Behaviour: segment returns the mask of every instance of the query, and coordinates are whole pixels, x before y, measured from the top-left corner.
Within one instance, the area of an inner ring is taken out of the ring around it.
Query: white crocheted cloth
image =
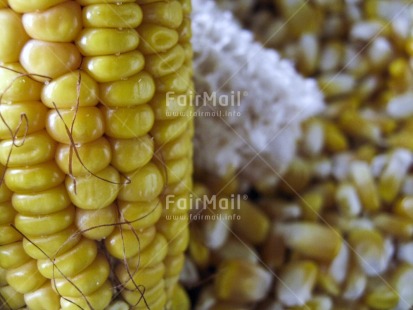
[[[195,168],[220,176],[235,168],[245,189],[252,185],[275,185],[280,175],[284,172],[295,153],[296,141],[300,134],[300,122],[321,111],[324,107],[323,98],[314,80],[304,78],[297,73],[289,61],[281,59],[276,51],[263,48],[261,44],[254,41],[252,33],[241,28],[231,13],[220,10],[213,1],[193,0],[193,45],[195,56],[194,60],[197,113],[195,119],[196,128],[195,141]],[[204,112],[214,112],[219,115],[206,116]],[[231,103],[226,106],[219,104],[219,100]],[[203,101],[208,95],[210,100]]]

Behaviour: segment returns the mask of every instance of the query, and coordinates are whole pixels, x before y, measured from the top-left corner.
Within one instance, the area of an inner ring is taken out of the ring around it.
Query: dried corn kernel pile
[[[244,26],[253,30],[257,38],[266,46],[275,49],[295,63],[298,70],[304,75],[316,78],[327,102],[327,108],[324,113],[307,121],[303,126],[303,135],[299,143],[299,153],[293,160],[277,187],[259,194],[255,202],[241,201],[241,208],[234,211],[206,209],[199,214],[220,215],[220,220],[207,220],[196,222],[191,228],[191,239],[182,281],[196,294],[194,309],[255,309],[266,310],[293,309],[342,310],[386,309],[409,310],[413,304],[413,60],[413,5],[411,1],[379,0],[265,0],[259,1],[240,1],[238,6],[230,1],[217,1],[234,8]],[[230,178],[207,186],[199,184],[194,189],[199,196],[220,193],[220,199],[228,199],[237,192],[237,183]]]

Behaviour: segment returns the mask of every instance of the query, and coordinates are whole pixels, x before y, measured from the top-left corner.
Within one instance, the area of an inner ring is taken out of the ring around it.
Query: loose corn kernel
[[[323,261],[330,261],[337,255],[342,245],[342,241],[340,235],[332,229],[321,225],[322,224],[307,222],[296,222],[294,223],[283,224],[278,226],[279,232],[283,237],[286,246],[306,256]]]
[[[236,302],[253,302],[261,300],[264,298],[270,287],[272,281],[271,276],[266,270],[259,266],[249,262],[240,260],[230,260],[223,263],[219,268],[215,282],[215,290],[218,298],[222,300]]]

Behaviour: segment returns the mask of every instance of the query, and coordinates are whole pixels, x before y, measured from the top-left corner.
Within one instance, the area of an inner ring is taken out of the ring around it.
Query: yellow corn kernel
[[[117,170],[110,166],[107,167],[95,174],[74,178],[66,175],[66,188],[70,198],[74,205],[75,205],[79,208],[89,210],[97,210],[108,206],[115,200],[119,192],[120,186],[120,176]]]
[[[166,269],[165,274],[165,278],[171,278],[169,277],[179,276],[180,273],[183,267],[185,259],[185,255],[183,253],[179,253],[181,254],[171,256],[167,256],[164,261],[165,267]]]
[[[76,225],[85,237],[95,240],[100,240],[105,238],[111,234],[114,229],[116,224],[118,221],[118,215],[116,206],[112,204],[108,206],[100,209],[93,210],[77,209],[76,212],[76,220],[75,218]]]
[[[128,52],[136,49],[139,43],[139,34],[133,29],[120,29],[104,28],[100,29],[94,28],[85,28],[80,33],[76,41],[76,43],[80,51],[83,56],[97,56]]]
[[[0,244],[2,245],[6,245],[17,241],[22,239],[22,237],[19,232],[18,232],[13,228],[9,225],[11,224],[10,223],[6,224],[0,225]]]
[[[215,291],[218,298],[225,301],[239,302],[244,303],[260,301],[265,297],[270,287],[272,281],[272,277],[270,273],[261,267],[252,263],[240,260],[230,260],[225,262],[219,267],[215,283]]]
[[[155,286],[159,283],[163,277],[165,272],[165,267],[163,263],[161,263],[154,266],[147,268],[141,268],[131,275],[128,272],[126,268],[123,264],[118,265],[115,270],[115,274],[124,287],[130,290],[134,290],[136,285],[142,286],[149,290],[150,289]]]
[[[406,217],[411,220],[413,220],[413,197],[411,196],[406,196],[404,197],[399,199],[394,205],[394,212],[398,215],[403,216],[401,217]]]
[[[177,44],[176,46],[168,50],[167,52],[149,55],[146,56],[145,61],[145,69],[154,77],[159,77],[167,75],[172,73],[178,70],[183,64],[185,60],[184,50],[181,45]]]
[[[94,261],[87,267],[78,274],[73,277],[65,278],[59,278],[52,281],[53,288],[61,295],[68,297],[80,297],[85,295],[87,296],[91,294],[100,288],[105,282],[110,272],[109,263],[103,255],[98,255]]]
[[[184,113],[187,113],[191,101],[190,94],[176,94],[172,92],[165,93],[159,93],[154,96],[149,104],[150,104],[153,109],[155,114],[155,118],[158,120],[165,120],[178,117]]]
[[[373,222],[377,228],[386,233],[392,235],[397,238],[408,239],[413,235],[413,220],[404,218],[400,216],[383,213],[379,214],[373,218]]]
[[[31,38],[44,41],[63,42],[70,42],[74,40],[81,29],[82,18],[80,5],[74,1],[67,1],[51,7],[45,10],[28,12],[23,15],[22,20],[24,28]]]
[[[156,143],[162,145],[172,141],[180,137],[187,129],[187,125],[191,122],[190,118],[186,117],[179,117],[173,120],[163,121],[157,121],[152,128],[151,133],[154,138]]]
[[[399,264],[392,272],[391,277],[389,283],[399,296],[399,301],[398,308],[408,308],[413,302],[412,287],[408,284],[412,282],[413,274],[413,269],[411,265],[407,264]]]
[[[63,185],[57,186],[47,190],[34,193],[13,193],[12,200],[13,206],[18,213],[25,215],[45,215],[63,210],[71,204],[69,197]]]
[[[76,70],[60,76],[43,87],[41,95],[41,100],[47,107],[52,109],[57,108],[61,113],[60,109],[70,109],[77,105],[80,107],[88,107],[97,105],[99,100],[98,95],[99,90],[98,85],[86,72]],[[71,123],[70,119],[66,124],[69,128]]]
[[[59,144],[56,151],[56,162],[59,167],[65,174],[74,176],[75,177],[99,172],[105,168],[110,164],[112,152],[111,151],[111,147],[107,139],[102,137],[91,142],[79,145],[74,147],[67,144]]]
[[[61,110],[50,110],[47,116],[46,128],[50,136],[57,141],[61,143],[71,144],[71,140],[75,143],[85,143],[93,141],[102,136],[104,132],[104,119],[100,110],[96,107],[83,107],[78,110],[71,110],[67,109]]]
[[[316,264],[310,261],[296,261],[290,263],[283,268],[280,275],[280,282],[277,284],[276,291],[277,296],[281,303],[287,306],[296,306],[303,302],[307,302],[312,296],[312,292],[314,288],[318,272],[318,268]]]
[[[166,238],[161,234],[157,233],[153,241],[146,248],[136,255],[131,257],[127,259],[127,265],[129,266],[131,273],[133,273],[140,268],[146,268],[151,267],[160,263],[164,260],[167,254],[168,244]]]
[[[57,4],[64,2],[66,0],[38,0],[40,1],[34,0],[8,0],[8,3],[11,8],[15,11],[22,13],[35,11],[40,10],[44,10]]]
[[[173,239],[168,240],[168,256],[172,256],[177,255],[184,252],[187,247],[189,243],[189,230],[184,226],[174,235]]]
[[[389,258],[388,255],[386,245],[384,238],[380,232],[374,229],[367,229],[357,228],[349,231],[348,241],[352,248],[357,254],[356,258],[360,267],[362,268],[367,275],[375,275],[379,274],[384,271],[387,267]]]
[[[7,270],[12,268],[16,268],[22,265],[30,260],[30,258],[23,249],[22,242],[18,241],[13,243],[5,244],[0,245],[0,267]]]
[[[121,80],[100,84],[100,99],[103,104],[108,107],[127,107],[139,105],[149,102],[155,92],[155,87],[153,79],[149,74],[144,71],[142,71],[125,80]],[[144,61],[147,61],[146,57]]]
[[[337,126],[333,123],[329,122],[325,122],[324,124],[325,136],[325,146],[327,150],[334,153],[337,152],[344,151],[349,148],[348,147],[348,142],[346,137]]]
[[[7,227],[8,226],[12,223],[13,223],[16,213],[13,207],[10,202],[5,202],[7,203],[2,202],[4,203],[0,203],[0,225]],[[3,243],[1,244],[6,244],[4,243]]]
[[[171,1],[169,2],[159,2],[142,5],[143,17],[143,21],[146,23],[152,23],[159,24],[166,27],[171,28],[176,28],[180,26],[182,22],[183,18],[183,9],[181,3],[178,1]]]
[[[122,224],[123,229],[142,229],[147,228],[155,224],[160,219],[163,210],[161,201],[159,199],[155,199],[147,202],[142,202],[136,201],[132,202],[120,201],[118,203],[118,208],[120,216],[120,221],[126,224]]]
[[[50,282],[46,282],[43,286],[31,292],[24,294],[24,300],[26,304],[29,308],[34,310],[38,309],[42,309],[59,310],[60,308],[60,297],[53,289]]]
[[[102,3],[102,0],[78,0],[77,2],[83,6],[91,5],[94,4],[98,4]],[[119,1],[115,0],[104,0],[104,3],[119,3]],[[122,3],[126,3],[135,2],[139,3],[139,1],[133,0],[122,0]]]
[[[284,192],[288,194],[295,195],[295,193],[303,190],[309,183],[311,177],[311,173],[309,165],[302,159],[298,158],[293,158],[287,170],[283,175],[280,184],[280,189]]]
[[[350,175],[351,179],[355,186],[359,197],[365,210],[370,211],[377,211],[381,206],[378,190],[375,182],[372,175],[370,168],[366,162],[356,161],[350,164]]]
[[[188,249],[190,256],[195,264],[196,264],[198,268],[205,268],[209,265],[210,261],[211,253],[210,249],[204,244],[198,230],[194,229],[191,229],[189,244]],[[221,250],[219,253],[221,254]]]
[[[119,259],[125,259],[130,258],[136,255],[143,250],[152,243],[156,235],[156,230],[154,226],[137,231],[124,229],[115,228],[113,232],[105,239],[105,243],[107,251],[113,256]]]
[[[191,73],[191,69],[187,65],[183,65],[179,70],[168,75],[160,77],[155,81],[156,90],[159,92],[168,92],[182,93],[188,90],[190,86],[190,79],[189,77]]]
[[[46,131],[42,130],[26,136],[19,138],[3,140],[0,144],[0,163],[8,167],[28,166],[37,164],[51,160],[54,158],[54,154],[56,150],[56,142],[48,135]]]
[[[301,205],[303,219],[311,221],[316,221],[322,212],[324,207],[324,198],[322,193],[318,191],[314,190],[312,190],[303,194],[301,200],[300,207]]]
[[[78,68],[81,62],[81,56],[76,46],[72,43],[61,43],[49,42],[38,40],[30,40],[24,46],[20,55],[20,62],[26,71],[37,75],[41,75],[50,78],[55,78],[61,76],[62,74],[70,72]],[[32,77],[41,81],[47,79],[42,77],[34,76]]]
[[[190,134],[186,132],[182,135],[176,139],[166,144],[164,144],[161,150],[160,155],[164,160],[181,158],[181,157],[185,156],[190,153],[191,147],[191,139],[192,139]]]
[[[122,200],[130,202],[143,201],[151,201],[155,199],[162,191],[164,186],[162,175],[160,170],[152,163],[148,163],[147,165],[132,172],[125,175],[125,177],[130,181],[124,184],[119,193],[118,198]]]
[[[233,223],[233,229],[235,233],[248,242],[254,245],[261,244],[265,241],[269,233],[270,227],[270,222],[267,216],[256,206],[246,201],[241,201],[239,206],[235,206],[234,213],[238,215],[238,219]]]
[[[107,136],[120,139],[133,139],[147,134],[154,124],[154,115],[152,109],[148,105],[144,104],[133,107],[121,108],[108,108],[106,107],[102,108],[103,113],[106,124],[107,124],[105,132]]]
[[[30,236],[30,240],[23,238],[23,247],[26,254],[35,259],[48,259],[56,257],[61,255],[72,249],[72,248],[78,244],[81,239],[81,235],[76,227],[73,225],[67,228],[62,230],[57,233],[50,235]]]
[[[106,281],[98,290],[87,296],[77,297],[61,297],[60,301],[61,309],[64,310],[75,310],[79,309],[86,310],[101,309],[105,309],[109,304],[112,298],[113,290],[110,282]]]
[[[24,294],[30,292],[39,288],[46,282],[46,278],[41,275],[37,269],[37,265],[35,260],[31,260],[18,267],[13,269],[8,269],[6,277],[7,281],[11,287],[12,287],[18,292]],[[27,280],[30,279],[30,281]]]
[[[317,223],[307,222],[296,222],[294,223],[288,223],[279,225],[279,232],[283,237],[286,246],[299,253],[305,256],[323,261],[331,261],[338,253],[342,245],[341,237],[338,232],[330,228]]]
[[[146,307],[145,302],[149,305],[152,309],[157,300],[162,299],[165,294],[164,289],[165,284],[163,278],[159,283],[150,289],[136,288],[132,290],[128,290],[126,289],[121,292],[122,296],[130,305],[134,306],[135,309],[139,309],[141,307]]]
[[[87,239],[83,238],[77,245],[68,251],[61,255],[56,257],[51,260],[50,258],[42,259],[37,260],[37,266],[41,274],[45,277],[49,279],[72,277],[78,274],[88,266],[94,261],[97,255],[97,246],[95,242]]]
[[[18,61],[20,52],[25,43],[29,38],[26,33],[22,25],[21,16],[10,9],[0,9],[0,22],[3,26],[2,29],[2,35],[0,38],[0,45],[2,48],[0,51],[0,63],[10,63]]]
[[[174,288],[172,297],[171,302],[171,310],[190,310],[191,308],[191,303],[188,295],[184,288],[179,284],[176,284]]]
[[[148,164],[152,158],[154,154],[154,143],[152,138],[148,135],[143,135],[145,136],[136,137],[132,139],[117,139],[113,138],[109,139],[110,145],[111,145],[112,155],[111,164],[122,173],[126,173],[131,172]]]
[[[13,168],[9,168],[6,170],[5,179],[6,184],[12,191],[17,192],[38,191],[42,191],[56,186],[60,184],[64,179],[64,175],[55,163],[54,161],[48,161],[48,162],[26,167]]]
[[[0,93],[2,102],[6,102],[10,103],[13,102],[35,101],[40,99],[40,96],[42,85],[41,83],[34,80],[29,77],[23,68],[19,63],[10,63],[0,66]],[[2,107],[5,105],[1,105]]]
[[[24,102],[16,103],[11,105],[5,104],[0,104],[0,111],[2,118],[0,121],[0,139],[11,139],[14,137],[23,137],[26,135],[43,129],[46,118],[47,108],[39,102],[34,101],[30,102]]]
[[[140,42],[139,49],[144,55],[150,54],[166,52],[173,47],[178,43],[179,37],[178,32],[172,29],[152,24],[142,24],[138,29],[141,38]]]
[[[83,16],[84,27],[109,28],[134,28],[138,27],[142,20],[142,12],[140,6],[134,3],[113,4],[105,3],[89,5],[84,8],[82,12]]]
[[[135,50],[130,52],[124,53],[117,55],[109,55],[89,57],[82,58],[82,68],[94,79],[98,82],[104,83],[107,82],[112,82],[126,79],[136,74],[142,70],[144,66],[144,56],[138,51]]]
[[[10,286],[3,286],[5,287],[0,287],[0,299],[2,303],[2,305],[11,309],[14,310],[20,309],[25,306],[24,295],[17,292]],[[5,303],[4,305],[3,303],[3,299]]]
[[[15,224],[18,229],[24,234],[28,236],[35,236],[48,235],[53,234],[62,230],[70,226],[74,222],[75,214],[75,210],[73,206],[71,206],[57,212],[44,215],[27,215],[17,214],[15,218]]]
[[[381,309],[383,310],[388,309],[392,309],[397,305],[399,301],[399,297],[396,291],[392,288],[385,284],[376,287],[373,291],[367,293],[364,297],[364,301],[366,305],[370,307],[370,309],[378,310]]]

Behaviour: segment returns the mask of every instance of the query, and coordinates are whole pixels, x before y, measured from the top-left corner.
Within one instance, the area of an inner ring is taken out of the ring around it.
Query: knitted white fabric
[[[220,10],[213,1],[203,0],[193,0],[193,39],[196,98],[195,102],[197,111],[195,119],[196,130],[195,139],[195,168],[223,177],[229,171],[237,171],[244,189],[252,185],[275,185],[277,181],[295,155],[296,141],[300,134],[300,122],[321,111],[324,106],[322,95],[314,80],[304,78],[297,73],[289,61],[281,59],[276,51],[263,48],[261,44],[254,42],[252,33],[242,29],[230,12]]]

